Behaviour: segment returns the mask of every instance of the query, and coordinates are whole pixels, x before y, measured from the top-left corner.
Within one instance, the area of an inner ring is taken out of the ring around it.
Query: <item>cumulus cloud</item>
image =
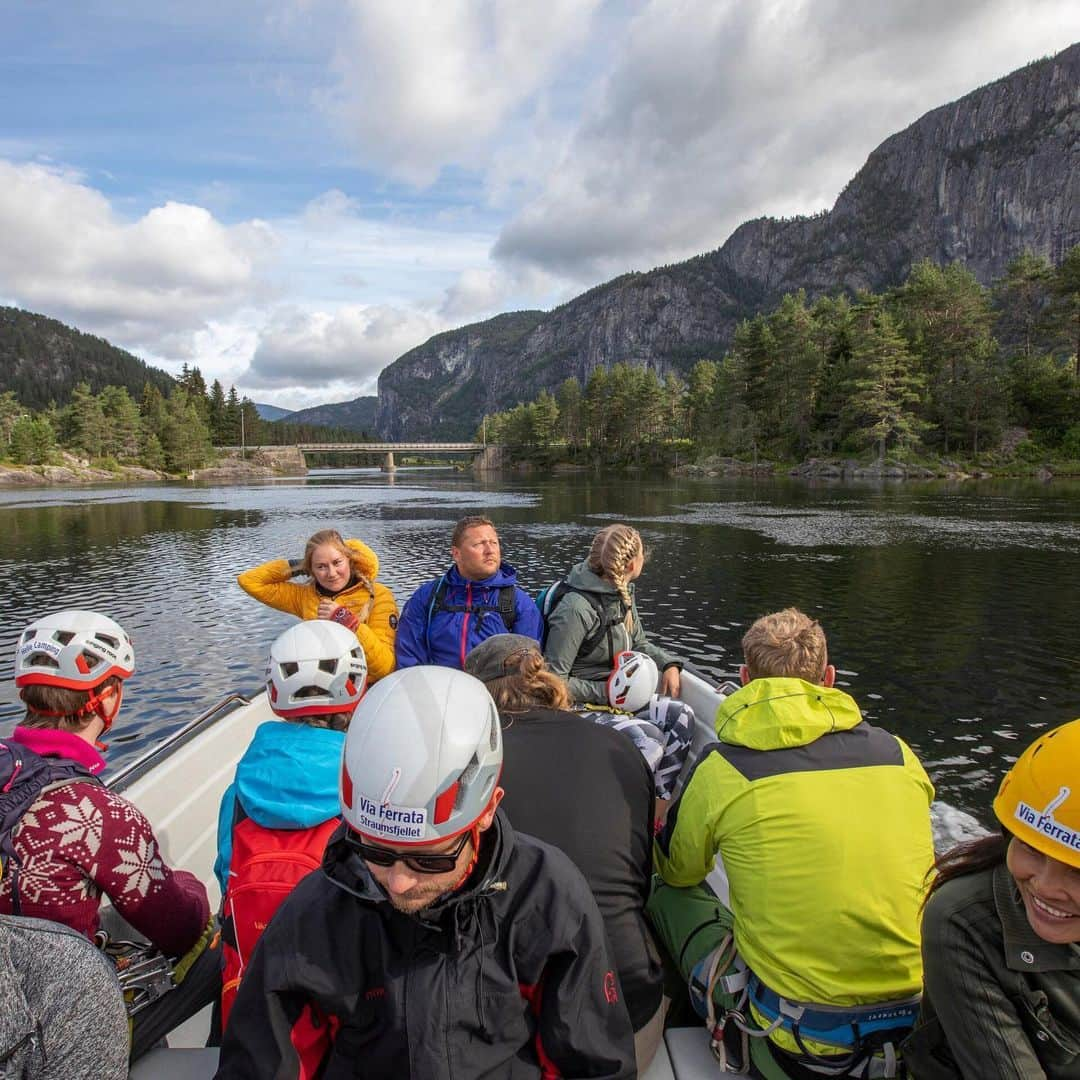
[[[357,387],[356,394],[368,385],[372,391],[379,371],[400,354],[421,343],[444,326],[437,318],[424,312],[390,307],[353,305],[331,312],[311,312],[294,309],[279,310],[261,332],[249,368],[241,377],[242,385],[252,388],[307,388],[335,383]]]
[[[272,231],[259,221],[226,227],[203,208],[170,201],[129,222],[117,215],[107,199],[74,172],[36,163],[17,164],[0,160],[0,289],[16,298],[21,306],[47,312],[130,346],[158,347],[169,335],[199,329],[213,314],[234,308],[256,290],[256,268],[274,247]]]
[[[585,42],[592,16],[601,0],[548,0],[543,4],[521,3],[517,0],[420,0],[407,4],[386,3],[382,0],[351,0],[347,7],[348,25],[338,44],[333,64],[339,83],[316,97],[360,152],[362,163],[420,187],[432,183],[446,164],[473,165],[475,152],[486,145],[512,115],[548,82],[554,69]]]
[[[572,137],[552,139],[544,181],[502,231],[493,253],[497,259],[537,266],[582,280],[593,280],[633,267],[641,268],[717,247],[739,223],[751,217],[813,212],[827,207],[877,144],[927,111],[1070,41],[1068,23],[1080,32],[1080,17],[1055,0],[1015,7],[1004,0],[961,0],[945,6],[930,1],[854,6],[842,0],[802,4],[769,0],[753,4],[712,0],[653,0],[631,20]]]

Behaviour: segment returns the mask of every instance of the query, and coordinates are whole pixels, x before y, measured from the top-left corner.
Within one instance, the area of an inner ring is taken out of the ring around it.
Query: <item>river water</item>
[[[18,715],[10,661],[18,632],[39,615],[67,605],[96,608],[118,619],[135,638],[137,664],[110,747],[110,767],[122,764],[232,691],[259,690],[268,643],[294,620],[250,600],[234,583],[237,572],[273,557],[300,557],[306,536],[327,526],[367,541],[383,561],[380,576],[402,604],[417,585],[446,567],[451,524],[463,514],[487,513],[497,522],[505,555],[534,594],[583,558],[594,530],[611,521],[626,520],[640,529],[652,554],[638,585],[639,607],[649,633],[714,677],[737,671],[740,636],[756,615],[793,604],[822,620],[841,684],[853,694],[869,719],[901,734],[920,754],[945,801],[986,820],[989,800],[1003,770],[1038,730],[1080,716],[1080,483],[997,482],[964,486],[921,484],[818,486],[787,480],[695,480],[617,475],[483,480],[452,470],[401,470],[391,478],[374,470],[325,470],[303,479],[234,486],[150,485],[142,488],[40,489],[0,492],[0,671],[0,732],[8,731]]]

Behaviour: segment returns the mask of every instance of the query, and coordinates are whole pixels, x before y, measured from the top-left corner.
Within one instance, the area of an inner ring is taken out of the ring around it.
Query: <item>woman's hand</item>
[[[360,623],[360,619],[354,612],[330,599],[325,597],[320,599],[317,612],[317,617],[338,623],[351,631],[355,632]]]
[[[665,669],[662,675],[660,690],[661,695],[679,699],[681,692],[681,675],[678,667],[672,666]]]

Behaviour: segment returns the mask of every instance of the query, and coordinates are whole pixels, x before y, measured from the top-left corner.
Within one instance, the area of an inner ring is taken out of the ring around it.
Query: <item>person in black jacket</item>
[[[504,741],[503,806],[519,831],[529,833],[562,849],[585,875],[603,917],[635,1035],[635,1054],[639,1073],[645,1073],[658,1048],[663,1027],[662,962],[644,914],[652,870],[652,840],[655,809],[653,774],[633,743],[618,732],[571,711],[566,682],[548,670],[537,643],[524,635],[505,634],[491,637],[468,652],[465,670],[484,681],[501,714]]]
[[[422,666],[398,671],[375,684],[357,708],[345,743],[340,786],[343,823],[329,841],[321,870],[305,877],[279,909],[257,946],[237,996],[223,1041],[218,1077],[423,1078],[446,1078],[634,1077],[633,1036],[599,912],[582,875],[561,851],[515,832],[499,807],[502,744],[498,713],[482,683],[459,670]]]

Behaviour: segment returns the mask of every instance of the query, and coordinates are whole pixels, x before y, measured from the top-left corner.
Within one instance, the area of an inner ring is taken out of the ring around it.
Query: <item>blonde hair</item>
[[[110,687],[118,685],[123,681],[117,675],[111,675],[90,691],[86,691],[41,684],[31,684],[20,689],[20,696],[27,710],[21,726],[38,729],[50,729],[78,733],[99,717],[94,711],[86,709],[92,693],[99,696]]]
[[[569,709],[572,702],[565,682],[547,669],[544,659],[538,649],[523,649],[506,657],[504,661],[504,668],[516,660],[516,671],[512,668],[507,675],[485,682],[486,687],[500,712],[518,712],[538,707],[546,707],[556,709]]]
[[[826,637],[819,623],[794,607],[760,617],[754,622],[742,639],[744,659],[751,678],[776,677],[793,677],[817,684],[822,682],[828,662]]]
[[[626,608],[625,625],[628,632],[633,630],[633,603],[625,570],[638,555],[644,556],[644,547],[640,534],[631,526],[620,523],[602,528],[594,537],[587,560],[588,568],[594,573],[610,581],[614,585]]]
[[[360,611],[354,611],[361,622],[367,622],[374,600],[374,585],[361,569],[361,556],[347,545],[339,532],[333,529],[326,529],[317,532],[307,539],[300,571],[309,577],[314,578],[312,563],[315,551],[323,545],[333,545],[349,560],[353,578],[367,589],[369,596],[368,601]]]

